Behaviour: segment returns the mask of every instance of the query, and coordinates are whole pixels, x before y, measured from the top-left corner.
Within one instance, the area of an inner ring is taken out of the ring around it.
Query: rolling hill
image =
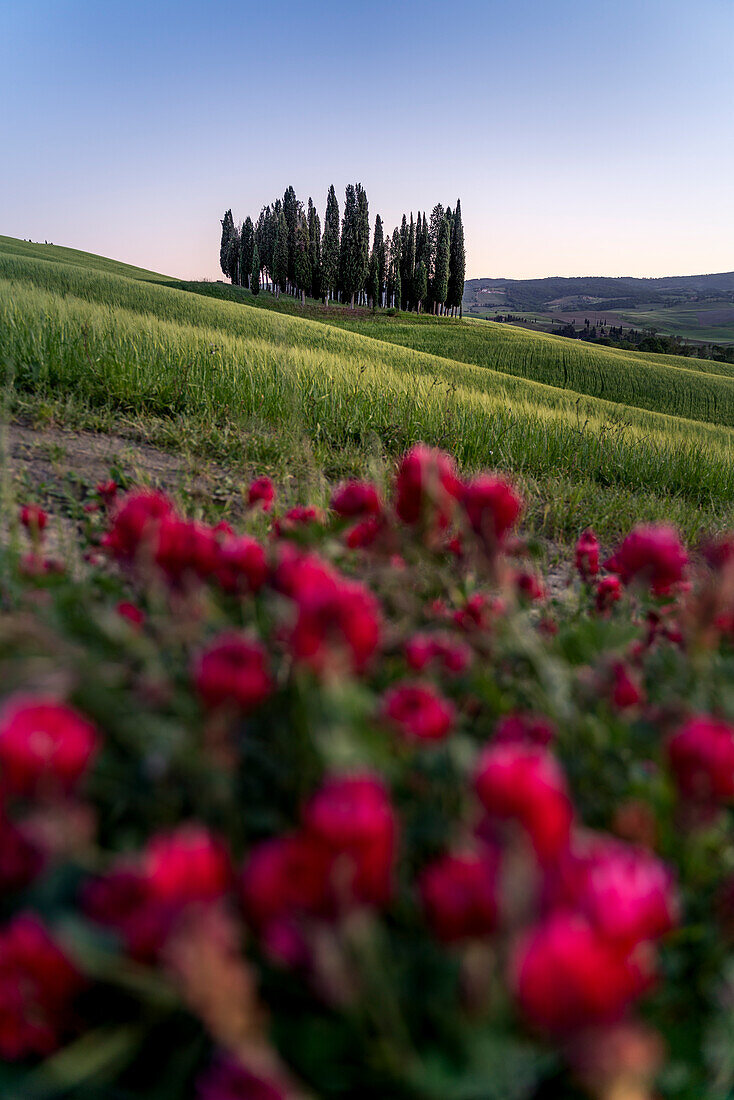
[[[388,467],[394,456],[418,438],[451,450],[466,470],[497,465],[523,480],[530,501],[531,525],[539,533],[565,539],[590,521],[608,538],[641,516],[676,519],[689,535],[731,522],[734,497],[734,371],[723,364],[615,351],[485,322],[375,315],[335,309],[306,309],[218,284],[191,284],[87,254],[0,237],[0,331],[9,415],[45,419],[108,431],[120,431],[225,463],[232,471],[257,461],[298,489],[299,480],[319,484],[325,496],[334,479]]]

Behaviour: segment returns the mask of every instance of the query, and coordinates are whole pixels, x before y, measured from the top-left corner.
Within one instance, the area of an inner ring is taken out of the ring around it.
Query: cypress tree
[[[250,288],[254,296],[258,295],[260,290],[260,260],[258,248],[256,243],[253,244],[253,258],[250,279]]]
[[[460,317],[463,316],[463,294],[465,278],[465,258],[464,235],[461,213],[460,199],[457,199],[456,207],[454,212],[451,239],[447,302],[455,311],[458,307]]]
[[[238,285],[240,281],[239,276],[240,254],[240,232],[235,226],[229,240],[227,255],[227,272],[233,285]]]
[[[273,281],[278,290],[278,294],[286,289],[288,281],[288,230],[282,207],[277,217],[273,262]]]
[[[402,218],[400,230],[400,248],[399,252],[400,260],[400,271],[401,291],[399,308],[407,309],[407,301],[406,296],[409,279],[407,269],[408,244],[409,232],[405,213]]]
[[[240,275],[242,285],[251,286],[251,275],[253,263],[253,257],[255,245],[254,230],[252,219],[248,216],[243,224],[240,239]]]
[[[322,246],[322,268],[323,290],[327,304],[330,296],[335,294],[338,280],[340,247],[339,208],[333,185],[331,185],[328,192],[326,208]]]
[[[299,204],[293,187],[289,185],[283,196],[283,212],[285,217],[288,233],[288,281],[292,284],[296,284],[295,269],[296,245],[296,234],[299,212]]]
[[[427,271],[425,262],[421,259],[416,268],[415,283],[414,291],[415,295],[417,312],[420,313],[421,307],[425,300],[427,295],[428,283]]]
[[[312,275],[310,257],[310,247],[308,222],[302,207],[300,207],[296,226],[295,241],[295,257],[294,262],[295,284],[301,296],[302,303],[305,307],[306,290],[310,289]]]
[[[344,299],[349,298],[353,309],[355,296],[363,283],[360,253],[360,238],[358,220],[356,188],[350,183],[346,188],[344,213],[342,222],[339,270],[339,280]]]
[[[443,310],[447,295],[449,267],[449,227],[448,220],[444,215],[438,232],[432,297],[440,314]]]
[[[400,309],[402,293],[401,280],[401,267],[402,263],[401,252],[401,233],[397,227],[393,232],[390,250],[390,259],[388,273],[387,300],[393,308]]]
[[[360,293],[366,290],[370,257],[369,232],[369,212],[366,191],[359,182],[356,186],[357,212],[357,250],[358,284],[357,289]]]
[[[377,292],[375,305],[382,305],[382,297],[385,285],[386,271],[386,250],[382,220],[380,216],[376,214],[373,241],[373,255],[376,259]]]
[[[220,266],[222,271],[225,276],[229,276],[229,251],[231,238],[235,230],[231,209],[228,209],[221,220],[222,230],[220,246]]]
[[[310,293],[313,298],[318,299],[322,297],[322,284],[323,280],[322,269],[321,240],[321,229],[319,216],[310,197],[308,203],[309,258],[311,267],[311,280]]]
[[[405,278],[408,284],[403,287],[404,295],[407,299],[407,308],[412,309],[415,302],[415,279],[416,257],[416,248],[415,225],[412,212],[411,212],[407,246],[407,254],[405,266]]]

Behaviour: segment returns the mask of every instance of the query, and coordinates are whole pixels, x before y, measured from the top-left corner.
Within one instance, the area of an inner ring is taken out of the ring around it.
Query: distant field
[[[379,469],[418,438],[450,449],[466,470],[498,465],[521,478],[531,499],[531,528],[555,538],[568,538],[590,521],[608,538],[636,518],[666,516],[680,523],[689,535],[734,520],[734,368],[702,361],[620,352],[483,322],[359,315],[345,309],[302,311],[295,303],[261,294],[255,309],[250,294],[215,283],[197,287],[96,257],[0,238],[0,341],[10,409],[106,430],[121,427],[234,464],[256,460],[283,477],[328,479]]]

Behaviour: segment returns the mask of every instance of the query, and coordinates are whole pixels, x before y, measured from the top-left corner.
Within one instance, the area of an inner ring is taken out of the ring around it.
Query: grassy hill
[[[635,519],[667,516],[679,522],[690,537],[707,527],[728,525],[734,517],[734,380],[731,369],[708,362],[626,353],[476,321],[376,316],[338,309],[301,311],[298,306],[215,284],[191,285],[85,253],[0,238],[0,333],[8,415],[127,433],[227,463],[234,470],[256,464],[312,494],[316,483],[326,495],[329,482],[352,473],[378,472],[418,438],[452,450],[465,470],[494,465],[516,473],[531,499],[531,523],[539,533],[565,539],[591,521],[609,539]]]

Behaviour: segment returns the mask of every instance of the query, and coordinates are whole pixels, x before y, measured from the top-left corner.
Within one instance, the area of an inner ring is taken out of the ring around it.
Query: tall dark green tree
[[[242,285],[251,287],[251,277],[255,244],[254,229],[251,218],[248,216],[243,224],[240,236],[240,276]]]
[[[305,307],[306,291],[310,290],[312,276],[310,254],[310,247],[308,221],[302,206],[298,212],[295,240],[295,259],[294,263],[295,285],[301,297],[302,303]]]
[[[355,302],[355,296],[360,289],[363,282],[362,264],[360,252],[360,235],[358,219],[357,196],[355,186],[351,184],[346,186],[344,212],[342,221],[339,268],[339,282],[344,301],[349,299],[353,309]]]
[[[361,183],[357,183],[355,188],[357,204],[357,249],[359,274],[358,279],[358,289],[360,293],[366,290],[366,286],[369,268],[370,253],[369,232],[369,211],[367,195]]]
[[[387,303],[393,308],[401,309],[402,288],[401,283],[401,268],[402,264],[401,253],[401,232],[397,227],[393,233],[390,249],[387,284]]]
[[[235,226],[230,237],[228,246],[227,259],[228,274],[233,285],[238,285],[240,281],[239,275],[240,261],[240,232]]]
[[[457,199],[453,220],[450,251],[447,303],[452,309],[455,314],[458,308],[460,318],[463,315],[463,296],[465,277],[465,256],[464,235],[460,200]]]
[[[408,252],[409,230],[405,213],[403,215],[400,230],[400,248],[399,252],[400,260],[400,270],[401,292],[399,307],[397,308],[407,309],[407,289],[409,285],[409,274],[407,270]]]
[[[375,219],[372,254],[375,259],[376,267],[377,291],[375,303],[376,307],[382,305],[382,298],[385,287],[386,271],[386,250],[383,225],[380,215],[378,214]],[[372,272],[370,272],[370,279],[372,279]]]
[[[285,217],[288,233],[288,281],[291,285],[296,283],[295,270],[296,242],[296,232],[299,214],[299,204],[293,187],[289,185],[283,196],[283,212]]]
[[[231,209],[228,209],[221,221],[222,229],[220,247],[220,266],[222,271],[225,276],[229,277],[230,272],[229,257],[230,245],[231,239],[235,231],[234,223]]]
[[[449,252],[450,248],[448,219],[444,215],[438,232],[432,292],[432,296],[435,311],[440,314],[444,311],[448,288],[449,260]]]
[[[308,205],[309,258],[311,270],[311,284],[309,292],[313,298],[318,299],[322,297],[322,286],[323,280],[321,246],[321,229],[319,216],[312,201],[309,196]]]
[[[260,293],[260,258],[256,242],[253,247],[253,256],[250,280],[250,288],[254,296]]]
[[[406,301],[407,309],[412,309],[415,304],[415,284],[416,250],[415,223],[411,211],[407,245],[407,255],[405,265],[405,281],[403,287],[403,296]]]
[[[288,229],[282,207],[278,214],[275,236],[273,260],[273,281],[279,293],[285,290],[288,284]]]
[[[330,296],[336,293],[339,275],[340,241],[339,214],[339,208],[333,185],[331,185],[328,192],[325,216],[322,246],[322,269],[323,291],[327,304]]]

